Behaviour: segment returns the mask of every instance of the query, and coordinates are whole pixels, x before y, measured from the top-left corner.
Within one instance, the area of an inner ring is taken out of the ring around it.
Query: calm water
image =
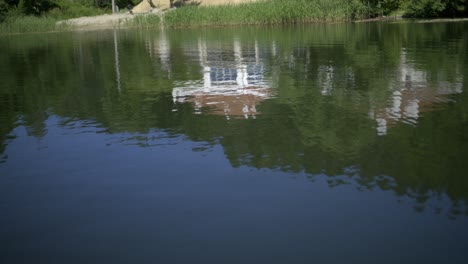
[[[468,22],[452,23],[388,23],[196,30],[139,31],[135,30],[8,36],[0,38],[0,263],[18,263],[466,263],[468,249]]]

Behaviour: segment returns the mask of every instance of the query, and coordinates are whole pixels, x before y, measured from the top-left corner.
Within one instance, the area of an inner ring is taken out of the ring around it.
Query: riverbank
[[[204,3],[203,5],[196,5],[188,4],[180,8],[172,9],[153,9],[149,14],[126,14],[110,15],[88,18],[78,18],[59,22],[59,24],[66,24],[78,29],[88,28],[91,29],[107,27],[108,28],[137,26],[138,27],[154,27],[158,26],[169,27],[195,27],[216,26],[239,25],[268,24],[322,23],[329,22],[349,21],[358,18],[364,18],[365,14],[356,14],[357,7],[349,5],[343,5],[339,0],[315,1],[300,0],[292,1],[287,0],[265,1],[242,0],[232,4],[225,0],[212,0]]]
[[[361,7],[350,4],[344,4],[339,0],[319,0],[315,1],[299,0],[294,1],[284,0],[267,0],[263,1],[245,0],[238,0],[233,5],[231,1],[223,0],[207,0],[198,5],[188,3],[182,7],[174,9],[158,9],[155,13],[133,15],[129,13],[125,13],[92,17],[84,17],[54,22],[53,18],[27,18],[25,23],[25,16],[9,23],[1,23],[0,32],[5,33],[28,32],[37,32],[71,30],[95,29],[125,27],[193,27],[239,25],[268,24],[283,24],[348,21],[365,17],[365,13]]]
[[[375,18],[374,11],[368,6],[363,5],[361,1],[348,1],[344,3],[340,0],[297,0],[293,1],[287,0],[208,0],[200,1],[190,0],[184,1],[184,5],[174,9],[169,9],[167,0],[151,0],[159,8],[152,8],[138,14],[127,12],[88,17],[83,17],[59,21],[49,17],[20,17],[7,23],[0,23],[0,34],[34,32],[109,29],[131,27],[164,27],[168,28],[249,25],[295,24],[304,23],[328,23],[354,21],[371,21],[385,19],[384,17]]]

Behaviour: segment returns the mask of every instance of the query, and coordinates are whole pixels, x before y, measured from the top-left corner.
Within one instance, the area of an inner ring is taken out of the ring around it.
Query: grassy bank
[[[414,17],[432,17],[445,16],[454,17],[468,15],[468,0],[457,4],[455,0],[428,0],[418,1],[376,0],[372,1],[364,0],[260,0],[259,2],[247,3],[236,5],[206,6],[196,6],[190,5],[167,11],[162,15],[155,15],[135,16],[133,20],[126,22],[123,26],[148,28],[146,27],[197,27],[235,25],[276,24],[314,23],[350,21],[391,14],[395,12]],[[107,9],[93,7],[94,0],[78,0],[74,1],[62,0],[54,0],[55,6],[34,16],[22,9],[10,6],[0,5],[0,34],[11,33],[55,31],[73,29],[73,26],[57,25],[57,21],[71,18],[98,15],[111,12]],[[10,9],[6,11],[5,6]],[[41,0],[31,0],[36,2]]]
[[[17,33],[40,32],[46,32],[64,30],[71,28],[66,25],[57,25],[57,19],[50,17],[21,16],[18,17],[13,17],[6,20],[2,23],[0,23],[0,34]]]
[[[266,0],[259,2],[242,4],[238,5],[216,6],[207,6],[203,7],[189,6],[171,11],[166,13],[163,20],[164,26],[175,27],[186,27],[216,25],[235,25],[258,24],[283,24],[344,21],[366,17],[366,9],[359,1],[327,0],[317,0],[313,1],[309,0]]]
[[[79,17],[100,15],[111,12],[106,8],[98,8],[93,5],[94,0],[33,0],[29,1],[7,0],[9,1],[0,0],[0,34],[16,33],[39,32],[59,31],[72,28],[65,25],[57,25],[57,21]]]

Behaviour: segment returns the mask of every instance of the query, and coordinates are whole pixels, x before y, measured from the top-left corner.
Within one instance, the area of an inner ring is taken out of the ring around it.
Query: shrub
[[[440,15],[445,10],[446,6],[446,5],[445,1],[441,0],[411,0],[409,1],[408,1],[405,8],[406,12],[406,15],[412,17],[419,17],[423,18],[436,17]]]

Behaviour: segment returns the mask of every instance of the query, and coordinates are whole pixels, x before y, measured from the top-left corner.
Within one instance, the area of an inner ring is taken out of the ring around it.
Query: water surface
[[[464,263],[468,255],[468,97],[466,81],[468,74],[468,23],[371,23],[192,30],[129,30],[10,36],[0,36],[0,263],[382,263]]]

